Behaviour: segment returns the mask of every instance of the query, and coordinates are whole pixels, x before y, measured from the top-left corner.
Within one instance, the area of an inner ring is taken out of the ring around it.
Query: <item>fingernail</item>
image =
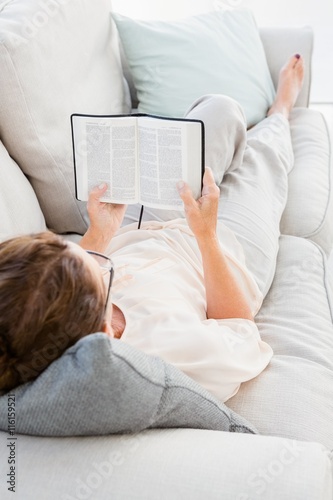
[[[183,189],[185,185],[184,181],[181,180],[177,182],[177,186],[178,190],[182,190]]]
[[[300,59],[301,55],[300,57],[300,54],[295,54],[295,57],[298,59]]]
[[[106,187],[106,183],[101,183],[98,187],[98,189],[102,190]]]

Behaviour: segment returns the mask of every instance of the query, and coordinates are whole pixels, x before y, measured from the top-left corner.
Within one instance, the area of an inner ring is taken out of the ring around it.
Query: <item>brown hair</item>
[[[45,232],[35,235],[18,237],[6,241],[0,244],[0,391],[11,390],[20,384],[36,378],[47,366],[81,338],[91,333],[101,331],[104,320],[104,304],[106,297],[106,290],[98,282],[86,262],[77,255],[61,237],[49,232]]]

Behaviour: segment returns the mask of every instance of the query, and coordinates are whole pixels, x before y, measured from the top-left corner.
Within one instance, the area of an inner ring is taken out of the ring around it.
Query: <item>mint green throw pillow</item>
[[[206,94],[224,94],[237,100],[243,106],[249,127],[263,119],[274,98],[274,88],[259,33],[251,12],[247,10],[213,11],[212,12],[173,22],[157,21],[140,21],[113,14],[137,92],[139,103],[139,112],[176,117],[182,117],[195,99]]]

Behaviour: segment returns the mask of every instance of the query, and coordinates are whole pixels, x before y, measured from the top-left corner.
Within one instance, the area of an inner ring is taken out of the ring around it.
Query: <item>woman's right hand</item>
[[[86,233],[81,240],[80,244],[83,248],[97,251],[104,252],[114,235],[120,227],[124,217],[127,205],[102,202],[100,201],[107,189],[107,184],[102,184],[94,188],[89,194],[87,207],[90,223],[90,225]]]
[[[177,187],[181,198],[184,204],[185,215],[189,226],[198,241],[201,241],[210,237],[216,237],[217,216],[220,191],[215,182],[212,170],[208,167],[206,167],[203,179],[203,187],[201,197],[197,200],[194,199],[192,192],[188,184],[182,181],[178,182]]]

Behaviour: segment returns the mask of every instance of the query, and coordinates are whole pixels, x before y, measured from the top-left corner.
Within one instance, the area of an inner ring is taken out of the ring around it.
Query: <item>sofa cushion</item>
[[[299,108],[293,110],[290,120],[291,132],[295,158],[294,168],[289,175],[289,188],[288,201],[281,222],[281,233],[312,239],[317,243],[329,254],[333,243],[333,220],[331,213],[333,208],[332,183],[332,163],[329,134],[325,120],[322,114],[316,110]]]
[[[46,229],[44,217],[35,194],[28,180],[15,162],[10,157],[0,140],[0,212],[1,216],[0,221],[0,241],[22,234],[40,232]]]
[[[138,21],[118,15],[114,15],[127,59],[138,95],[140,112],[179,117],[183,116],[194,100],[205,94],[224,94],[234,98],[244,107],[249,126],[264,118],[274,96],[274,89],[261,40],[251,12],[244,10],[236,10],[224,11],[220,10],[174,22],[152,21]]]
[[[123,113],[129,110],[126,89],[122,74],[116,28],[111,21],[109,0],[92,1],[81,0],[42,2],[38,0],[14,0],[0,4],[0,135],[8,151],[32,183],[49,227],[58,232],[84,232],[86,228],[86,206],[75,201],[70,121],[70,115],[75,112],[96,114]]]
[[[259,377],[242,385],[238,394],[229,400],[227,404],[255,424],[260,433],[302,440],[320,442],[329,449],[333,449],[333,428],[332,424],[333,406],[333,340],[332,307],[333,274],[328,272],[326,257],[322,249],[310,240],[289,236],[281,236],[276,273],[272,286],[256,319],[262,339],[273,348],[274,354],[270,364]]]
[[[235,432],[256,433],[254,427],[214,398],[191,379],[176,368],[155,357],[149,356],[120,341],[113,339],[102,333],[86,336],[69,349],[34,380],[14,389],[16,404],[16,432],[26,434],[56,436],[99,435],[126,432],[135,432],[154,427],[179,427],[202,428]],[[3,395],[0,399],[0,429],[5,431],[8,427],[7,409],[8,405],[8,395]],[[52,353],[52,344],[47,352]]]
[[[17,436],[16,454],[18,461],[16,472],[17,494],[8,493],[5,475],[0,482],[0,500],[131,500],[333,500],[332,471],[328,450],[318,443],[307,443],[273,437],[192,429],[155,429],[132,435],[74,438],[39,438],[28,436]],[[8,468],[7,459],[8,455],[5,451],[0,454],[0,470],[7,474]],[[0,450],[7,450],[8,435],[0,431]]]

